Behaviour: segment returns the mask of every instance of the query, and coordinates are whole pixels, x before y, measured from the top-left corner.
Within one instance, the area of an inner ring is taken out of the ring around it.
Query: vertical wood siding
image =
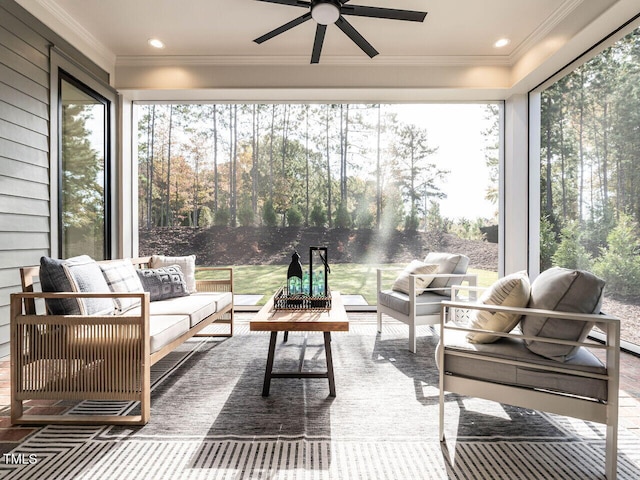
[[[19,266],[38,264],[40,256],[49,254],[50,243],[49,166],[49,41],[6,9],[0,6],[0,357],[9,354],[9,294],[20,290]]]

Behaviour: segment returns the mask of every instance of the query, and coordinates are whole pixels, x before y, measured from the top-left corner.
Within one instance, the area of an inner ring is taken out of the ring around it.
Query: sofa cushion
[[[92,293],[112,293],[97,262],[87,255],[83,255],[63,261],[63,267],[70,281],[73,292]],[[112,298],[79,298],[80,311],[82,315],[110,315],[114,313],[114,304]]]
[[[605,282],[591,273],[584,271],[554,267],[540,274],[531,285],[529,308],[544,309],[567,312],[582,313],[598,313],[602,304]],[[521,319],[522,332],[526,335],[583,342],[595,323],[527,315]],[[569,360],[577,351],[579,347],[568,345],[563,345],[527,340],[527,347],[533,352],[551,359],[562,362]]]
[[[530,283],[526,271],[521,271],[496,280],[482,295],[479,300],[479,304],[515,307],[526,307],[529,301],[530,291]],[[474,328],[504,332],[510,332],[519,322],[521,315],[502,312],[493,312],[482,310],[472,310],[470,316],[470,326]],[[491,343],[502,337],[475,332],[471,332],[466,335],[468,340],[473,343]]]
[[[184,276],[187,287],[189,293],[196,293],[195,264],[196,255],[180,256],[175,256],[153,255],[150,261],[150,268],[157,268],[175,265],[179,266]]]
[[[87,255],[82,255],[64,260],[58,260],[47,257],[41,257],[40,278],[43,292],[50,292],[111,293],[97,262]],[[114,305],[111,298],[73,298],[75,299],[47,300],[47,308],[51,314],[64,315],[109,315],[114,313]]]
[[[410,294],[410,275],[414,274],[418,275],[425,274],[431,274],[436,273],[439,267],[435,264],[428,264],[414,259],[409,265],[407,265],[393,283],[392,290]],[[416,295],[424,294],[425,287],[426,289],[435,277],[432,276],[415,277],[415,291]]]
[[[409,315],[410,305],[410,297],[405,293],[390,290],[378,291],[378,304],[382,305],[405,315]],[[421,295],[415,297],[416,305],[416,313],[418,316],[439,314],[441,309],[441,303],[445,298],[432,292],[426,292]]]
[[[145,291],[150,293],[150,301],[153,302],[177,297],[181,297],[189,295],[186,283],[180,267],[175,265],[165,267],[136,270]]]
[[[493,343],[485,344],[472,344],[466,340],[466,332],[448,330],[445,334],[445,371],[456,375],[504,384],[533,388],[545,389],[607,401],[607,381],[599,379],[594,379],[566,373],[543,370],[536,366],[558,367],[557,362],[531,352],[520,339],[510,338],[503,338]],[[564,364],[569,368],[595,374],[606,374],[606,368],[594,354],[584,347],[580,347],[574,356]],[[514,365],[507,362],[528,362],[530,366]],[[455,355],[451,352],[471,353],[472,355],[465,357]],[[436,353],[437,361],[443,344],[439,344]]]
[[[466,274],[469,263],[469,259],[466,255],[437,252],[431,252],[424,258],[424,263],[429,264],[436,264],[439,266],[437,274]],[[445,296],[450,296],[450,291],[449,286],[462,283],[458,279],[454,279],[446,278],[435,278],[428,287],[435,288],[439,290],[433,290],[434,293]]]
[[[150,338],[150,352],[154,353],[188,331],[190,327],[190,321],[188,316],[184,315],[152,315],[149,320]]]
[[[106,281],[111,291],[118,293],[141,293],[145,291],[136,270],[131,261],[126,260],[114,260],[99,264]],[[121,313],[140,304],[140,298],[113,298],[117,313]]]
[[[219,292],[211,293],[199,292],[195,294],[185,297],[179,297],[161,301],[151,302],[149,312],[151,318],[156,316],[171,315],[185,315],[189,317],[189,325],[191,328],[210,315],[224,308],[232,302],[232,292]],[[140,314],[140,306],[126,312],[133,315]]]

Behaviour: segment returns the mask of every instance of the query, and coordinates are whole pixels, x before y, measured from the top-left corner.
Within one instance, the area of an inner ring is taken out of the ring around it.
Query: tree
[[[262,215],[263,221],[266,226],[272,227],[276,226],[277,222],[277,218],[276,213],[273,207],[273,202],[270,200],[266,200],[264,204],[263,209]]]

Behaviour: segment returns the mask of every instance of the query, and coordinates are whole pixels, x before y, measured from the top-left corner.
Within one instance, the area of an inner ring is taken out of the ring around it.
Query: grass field
[[[395,269],[386,272],[383,277],[389,287],[399,272],[405,265],[401,264],[386,264],[382,265],[370,264],[333,264],[328,278],[330,288],[345,294],[362,294],[370,305],[374,305],[376,301],[376,268]],[[262,305],[280,286],[285,285],[286,279],[287,266],[259,265],[241,265],[233,267],[234,283],[234,293],[239,294],[261,294],[265,296],[258,303]],[[490,286],[498,277],[497,272],[473,269],[469,269],[469,273],[474,273],[478,275],[478,286]],[[211,272],[203,272],[207,275],[198,275],[200,279],[215,278]]]

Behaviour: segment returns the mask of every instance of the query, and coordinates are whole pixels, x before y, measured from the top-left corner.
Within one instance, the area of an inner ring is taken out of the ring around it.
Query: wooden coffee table
[[[250,322],[250,331],[267,331],[271,332],[262,396],[269,396],[271,378],[327,378],[329,383],[330,396],[336,397],[331,346],[331,331],[349,331],[349,325],[347,315],[339,293],[331,291],[331,309],[327,311],[287,310],[275,310],[273,295]],[[277,337],[278,332],[285,332],[285,342],[289,331],[318,332],[323,332],[327,367],[327,372],[310,372],[301,370],[304,359],[304,349],[301,355],[299,370],[294,372],[273,372],[273,367]]]

